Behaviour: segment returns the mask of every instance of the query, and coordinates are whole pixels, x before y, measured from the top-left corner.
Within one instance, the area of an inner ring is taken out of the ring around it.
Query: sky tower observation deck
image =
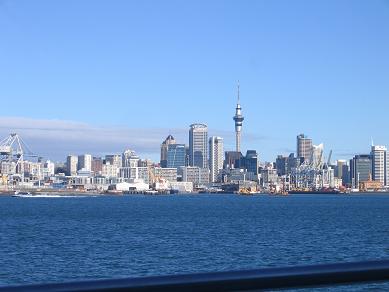
[[[236,112],[234,117],[233,118],[234,122],[235,120],[235,124],[236,144],[236,151],[238,152],[242,151],[240,150],[241,142],[241,131],[244,118],[242,114],[242,109],[240,105],[240,92],[239,83],[238,85],[238,98],[236,108]]]

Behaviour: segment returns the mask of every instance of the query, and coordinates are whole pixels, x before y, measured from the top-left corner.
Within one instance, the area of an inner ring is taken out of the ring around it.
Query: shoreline
[[[223,195],[227,195],[250,196],[260,196],[281,197],[298,196],[323,196],[334,195],[342,197],[347,196],[370,195],[389,195],[389,192],[364,192],[342,193],[335,194],[331,193],[326,194],[322,193],[295,193],[286,195],[282,194],[263,193],[247,194],[225,193],[200,193],[196,192],[190,193],[176,193],[172,194],[164,192],[159,193],[149,192],[107,192],[85,191],[70,191],[46,190],[36,190],[14,190],[10,191],[0,190],[0,196],[11,196],[15,194],[15,191],[29,192],[33,195],[42,196],[59,196],[68,197],[75,196],[73,197],[82,196],[89,197],[98,196],[120,196],[143,195],[157,196],[164,195],[216,195],[214,196]]]

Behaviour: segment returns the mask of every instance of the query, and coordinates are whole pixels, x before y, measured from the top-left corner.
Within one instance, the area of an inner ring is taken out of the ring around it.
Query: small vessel
[[[32,197],[35,196],[31,193],[29,192],[17,191],[11,196],[14,197]]]

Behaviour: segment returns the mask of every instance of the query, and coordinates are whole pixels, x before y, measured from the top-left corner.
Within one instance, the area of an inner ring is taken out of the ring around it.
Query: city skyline
[[[333,159],[346,159],[360,153],[369,153],[368,145],[372,136],[378,145],[389,145],[389,136],[376,125],[388,125],[389,121],[385,110],[388,106],[389,44],[389,5],[383,1],[370,2],[358,1],[330,1],[313,3],[309,1],[249,1],[242,3],[223,1],[187,3],[168,2],[160,3],[118,1],[113,4],[93,1],[67,2],[33,1],[35,2],[3,1],[0,6],[0,33],[4,45],[0,46],[0,78],[3,82],[0,88],[0,100],[9,102],[9,111],[3,111],[0,121],[0,136],[5,137],[11,132],[18,132],[37,154],[59,161],[69,153],[90,153],[102,155],[131,148],[141,155],[158,161],[160,143],[170,133],[181,143],[188,144],[187,127],[194,122],[208,124],[209,136],[223,136],[226,151],[235,149],[235,138],[232,118],[236,101],[236,82],[240,79],[241,103],[245,119],[242,134],[242,153],[251,148],[257,150],[262,161],[273,161],[277,155],[295,152],[295,136],[304,132],[317,144],[324,143],[326,153],[333,149]]]
[[[173,135],[178,138],[176,143],[189,145],[189,141],[188,128],[164,130],[166,129],[133,129],[121,127],[113,128],[105,128],[89,127],[85,124],[71,123],[70,125],[57,120],[43,122],[49,125],[43,128],[39,126],[42,121],[38,119],[38,126],[34,127],[34,121],[24,118],[17,118],[13,117],[9,120],[17,126],[1,126],[5,118],[0,118],[0,133],[4,139],[11,133],[15,132],[21,135],[32,149],[34,154],[56,162],[64,162],[67,155],[71,154],[78,155],[88,153],[94,156],[102,156],[121,153],[124,149],[131,149],[137,152],[142,157],[158,162],[160,159],[160,147],[166,135]],[[250,148],[250,142],[258,140],[267,141],[266,137],[255,136],[250,133],[243,136],[242,141],[245,146],[241,151],[243,153],[247,150],[254,149],[259,151],[261,162],[274,162],[278,155],[288,155],[292,153],[297,154],[295,135],[293,141],[287,141],[286,145],[279,145],[278,152],[273,149],[274,156],[268,155],[253,147]],[[363,150],[343,149],[335,149],[327,143],[318,143],[322,140],[314,140],[311,135],[304,135],[315,144],[324,144],[324,156],[327,156],[332,149],[333,152],[332,157],[332,161],[348,159],[354,155],[370,153],[371,141],[367,141],[364,148],[357,148]],[[210,129],[210,136],[220,136],[227,141],[225,151],[235,151],[236,143],[236,133],[233,128],[231,131],[215,130]],[[61,139],[49,135],[53,132],[61,132],[65,134]],[[100,134],[108,134],[118,140],[108,140]],[[23,122],[30,121],[29,126],[20,126],[19,119]],[[80,132],[80,137],[74,138],[73,132]],[[58,124],[54,127],[50,125],[53,122]],[[102,145],[93,145],[96,141]],[[382,143],[378,143],[375,145],[389,145]],[[63,145],[55,144],[63,141]],[[86,132],[93,132],[85,136]],[[82,128],[77,127],[82,124]],[[68,144],[73,144],[70,148]]]

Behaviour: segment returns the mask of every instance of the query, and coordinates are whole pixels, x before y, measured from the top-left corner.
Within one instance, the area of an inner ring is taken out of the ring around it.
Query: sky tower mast
[[[238,83],[238,98],[237,103],[235,117],[234,115],[233,120],[235,121],[235,125],[236,143],[236,152],[240,152],[241,140],[241,131],[244,118],[241,112],[242,110],[241,106],[240,105],[240,90],[239,81]]]

